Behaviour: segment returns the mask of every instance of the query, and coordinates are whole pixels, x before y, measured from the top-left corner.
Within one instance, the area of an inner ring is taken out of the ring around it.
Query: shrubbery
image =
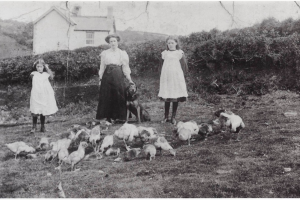
[[[183,50],[187,56],[190,72],[187,76],[188,88],[198,93],[239,94],[254,94],[259,95],[267,93],[272,90],[279,89],[300,90],[300,82],[298,78],[300,74],[299,40],[300,20],[295,21],[291,19],[279,22],[274,19],[270,18],[254,26],[242,29],[235,29],[222,32],[215,29],[208,32],[193,33],[188,36],[180,37],[182,44]],[[55,71],[57,80],[65,80],[67,76],[69,82],[75,81],[90,77],[98,74],[100,60],[99,55],[103,50],[108,48],[108,45],[97,47],[91,47],[83,48],[72,51],[65,51],[51,52],[40,55],[51,67]],[[140,75],[152,72],[156,73],[162,64],[161,56],[161,52],[166,49],[165,41],[158,40],[139,43],[129,44],[121,44],[120,48],[126,50],[130,58],[130,66],[134,75]],[[40,56],[29,56],[6,59],[0,61],[0,82],[8,84],[19,83],[27,83],[30,81],[28,76],[32,70],[32,64]]]

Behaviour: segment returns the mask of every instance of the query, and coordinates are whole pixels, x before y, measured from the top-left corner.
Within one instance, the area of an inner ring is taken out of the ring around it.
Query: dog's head
[[[130,83],[130,84],[127,88],[129,95],[132,96],[137,92],[137,87],[135,83]]]

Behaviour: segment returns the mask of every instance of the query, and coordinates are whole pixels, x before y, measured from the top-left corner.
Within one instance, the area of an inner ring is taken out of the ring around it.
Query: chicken
[[[198,134],[203,135],[201,136],[205,138],[206,141],[207,139],[207,137],[213,130],[211,125],[207,123],[203,123],[199,125],[199,130]]]
[[[108,156],[111,155],[115,154],[115,155],[119,156],[120,152],[120,148],[116,148],[112,147],[108,149],[105,154]]]
[[[85,128],[79,129],[78,131],[77,128],[74,128],[68,131],[70,131],[70,134],[68,138],[71,138],[72,136],[72,146],[77,146],[83,141],[87,142],[89,141],[90,133],[91,131]],[[75,136],[73,136],[73,134],[74,132]],[[81,128],[81,126],[79,127]]]
[[[37,154],[27,154],[26,157],[28,159],[36,159],[37,158]]]
[[[139,136],[138,130],[136,126],[131,124],[125,123],[124,125],[117,130],[115,131],[114,135],[118,137],[119,139],[123,139],[123,140],[125,144],[125,146],[127,146],[126,141],[130,142],[134,141],[132,140],[140,137]]]
[[[79,140],[81,143],[81,141],[85,141],[87,142],[89,140],[90,134],[91,131],[88,131],[84,129],[80,129],[82,130],[77,131],[74,139],[77,140]]]
[[[79,124],[75,124],[71,126],[71,131],[72,129],[75,133],[76,132],[83,129],[84,130],[89,133],[91,130],[84,126],[78,125]]]
[[[155,159],[156,151],[156,150],[155,146],[151,144],[146,144],[148,145],[144,145],[143,150],[144,155],[148,158],[148,156],[151,162],[152,158]]]
[[[140,148],[134,148],[130,149],[126,152],[125,153],[124,161],[130,161],[134,159],[140,154],[141,150]]]
[[[59,152],[60,149],[64,148],[68,149],[72,141],[73,140],[66,138],[62,138],[64,139],[61,139],[55,142],[51,142],[50,145],[51,148],[52,146],[52,150]]]
[[[95,126],[91,131],[90,138],[89,136],[89,141],[92,145],[94,149],[94,152],[99,151],[99,145],[97,145],[97,141],[99,143],[101,137],[100,126],[98,125],[99,126]]]
[[[158,133],[156,129],[151,127],[143,127],[141,126],[137,128],[139,132],[139,135],[142,141],[145,142],[150,138],[152,138],[157,137]]]
[[[84,157],[85,153],[85,148],[89,145],[85,142],[80,142],[79,146],[77,151],[72,152],[68,157],[63,160],[64,164],[65,163],[71,164],[71,171],[75,171],[74,170],[75,165],[81,161]]]
[[[8,144],[5,145],[11,150],[11,151],[15,153],[15,161],[16,159],[18,154],[20,154],[22,152],[30,153],[34,153],[36,151],[33,147],[29,146],[25,143],[21,141],[22,142],[16,142]]]
[[[64,159],[65,159],[69,156],[69,152],[67,148],[63,147],[61,148],[59,149],[61,150],[59,150],[57,155],[59,160],[59,163],[62,163]]]
[[[42,137],[39,143],[39,144],[36,149],[39,150],[44,150],[49,148],[49,138],[45,137],[43,137],[43,139]]]
[[[105,136],[101,145],[100,151],[103,152],[104,152],[104,150],[110,147],[114,144],[114,136],[112,135],[108,135],[106,136]]]
[[[109,130],[107,129],[112,126],[112,123],[106,121],[102,121],[101,120],[100,125],[103,130],[105,127],[105,130]]]
[[[58,151],[54,150],[49,150],[45,155],[44,157],[45,161],[51,161],[52,160],[58,155]]]
[[[231,132],[236,133],[237,133],[237,137],[236,140],[239,141],[239,134],[241,129],[245,128],[245,125],[241,117],[235,114],[230,111],[222,110],[220,110],[215,113],[215,115],[220,118],[221,126],[229,127]]]
[[[88,122],[86,122],[86,126],[90,128],[93,128],[91,127],[96,125],[96,122],[90,121]]]
[[[180,121],[180,122],[177,123],[175,133],[176,131],[176,136],[182,141],[188,141],[188,145],[190,146],[190,140],[193,135],[197,135],[199,131],[199,128],[196,122],[195,121],[191,121],[185,122],[186,123]]]
[[[150,138],[148,142],[149,144],[153,144],[156,148],[156,149],[160,150],[160,154],[162,155],[162,150],[168,150],[174,157],[176,154],[176,152],[168,142],[165,138],[166,137],[159,136],[158,137],[152,138]]]

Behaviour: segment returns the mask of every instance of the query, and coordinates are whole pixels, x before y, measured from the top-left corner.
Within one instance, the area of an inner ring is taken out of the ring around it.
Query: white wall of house
[[[71,33],[70,42],[70,50],[87,46],[98,46],[102,44],[106,44],[105,39],[105,38],[108,34],[108,32],[94,31],[88,31],[89,32],[93,32],[94,34],[94,44],[86,44],[86,38],[87,40],[86,33],[87,31],[74,31]]]
[[[67,35],[69,27],[69,23],[60,15],[55,11],[53,9],[53,11],[49,13],[49,14],[39,21],[34,25],[34,29],[33,50],[34,54],[39,54],[50,51],[62,50],[63,49],[68,49],[68,37]],[[74,27],[70,26],[69,34],[73,31]]]

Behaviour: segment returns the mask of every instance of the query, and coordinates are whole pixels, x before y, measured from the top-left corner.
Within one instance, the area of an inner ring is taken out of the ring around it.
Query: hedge
[[[300,20],[295,20],[289,19],[282,22],[279,22],[272,18],[263,21],[262,23],[243,29],[235,29],[222,32],[216,29],[190,34],[189,36],[179,37],[182,44],[182,48],[187,57],[190,72],[187,76],[188,88],[198,93],[206,92],[210,93],[229,94],[255,94],[259,95],[264,94],[274,89],[286,89],[300,91],[300,85],[299,77],[300,73],[300,54],[299,47],[300,37],[299,33],[300,27]],[[99,55],[103,50],[109,48],[106,44],[105,46],[81,48],[73,51],[65,51],[49,52],[42,55],[21,57],[0,60],[0,83],[11,84],[29,83],[29,75],[32,70],[32,64],[39,57],[43,57],[46,62],[49,63],[56,75],[56,80],[66,80],[70,82],[92,77],[98,74],[100,60]],[[145,42],[128,44],[120,44],[120,48],[126,50],[130,58],[130,67],[134,75],[142,75],[151,72],[157,73],[159,67],[162,63],[161,56],[161,52],[166,49],[166,45],[165,41],[159,40]]]

